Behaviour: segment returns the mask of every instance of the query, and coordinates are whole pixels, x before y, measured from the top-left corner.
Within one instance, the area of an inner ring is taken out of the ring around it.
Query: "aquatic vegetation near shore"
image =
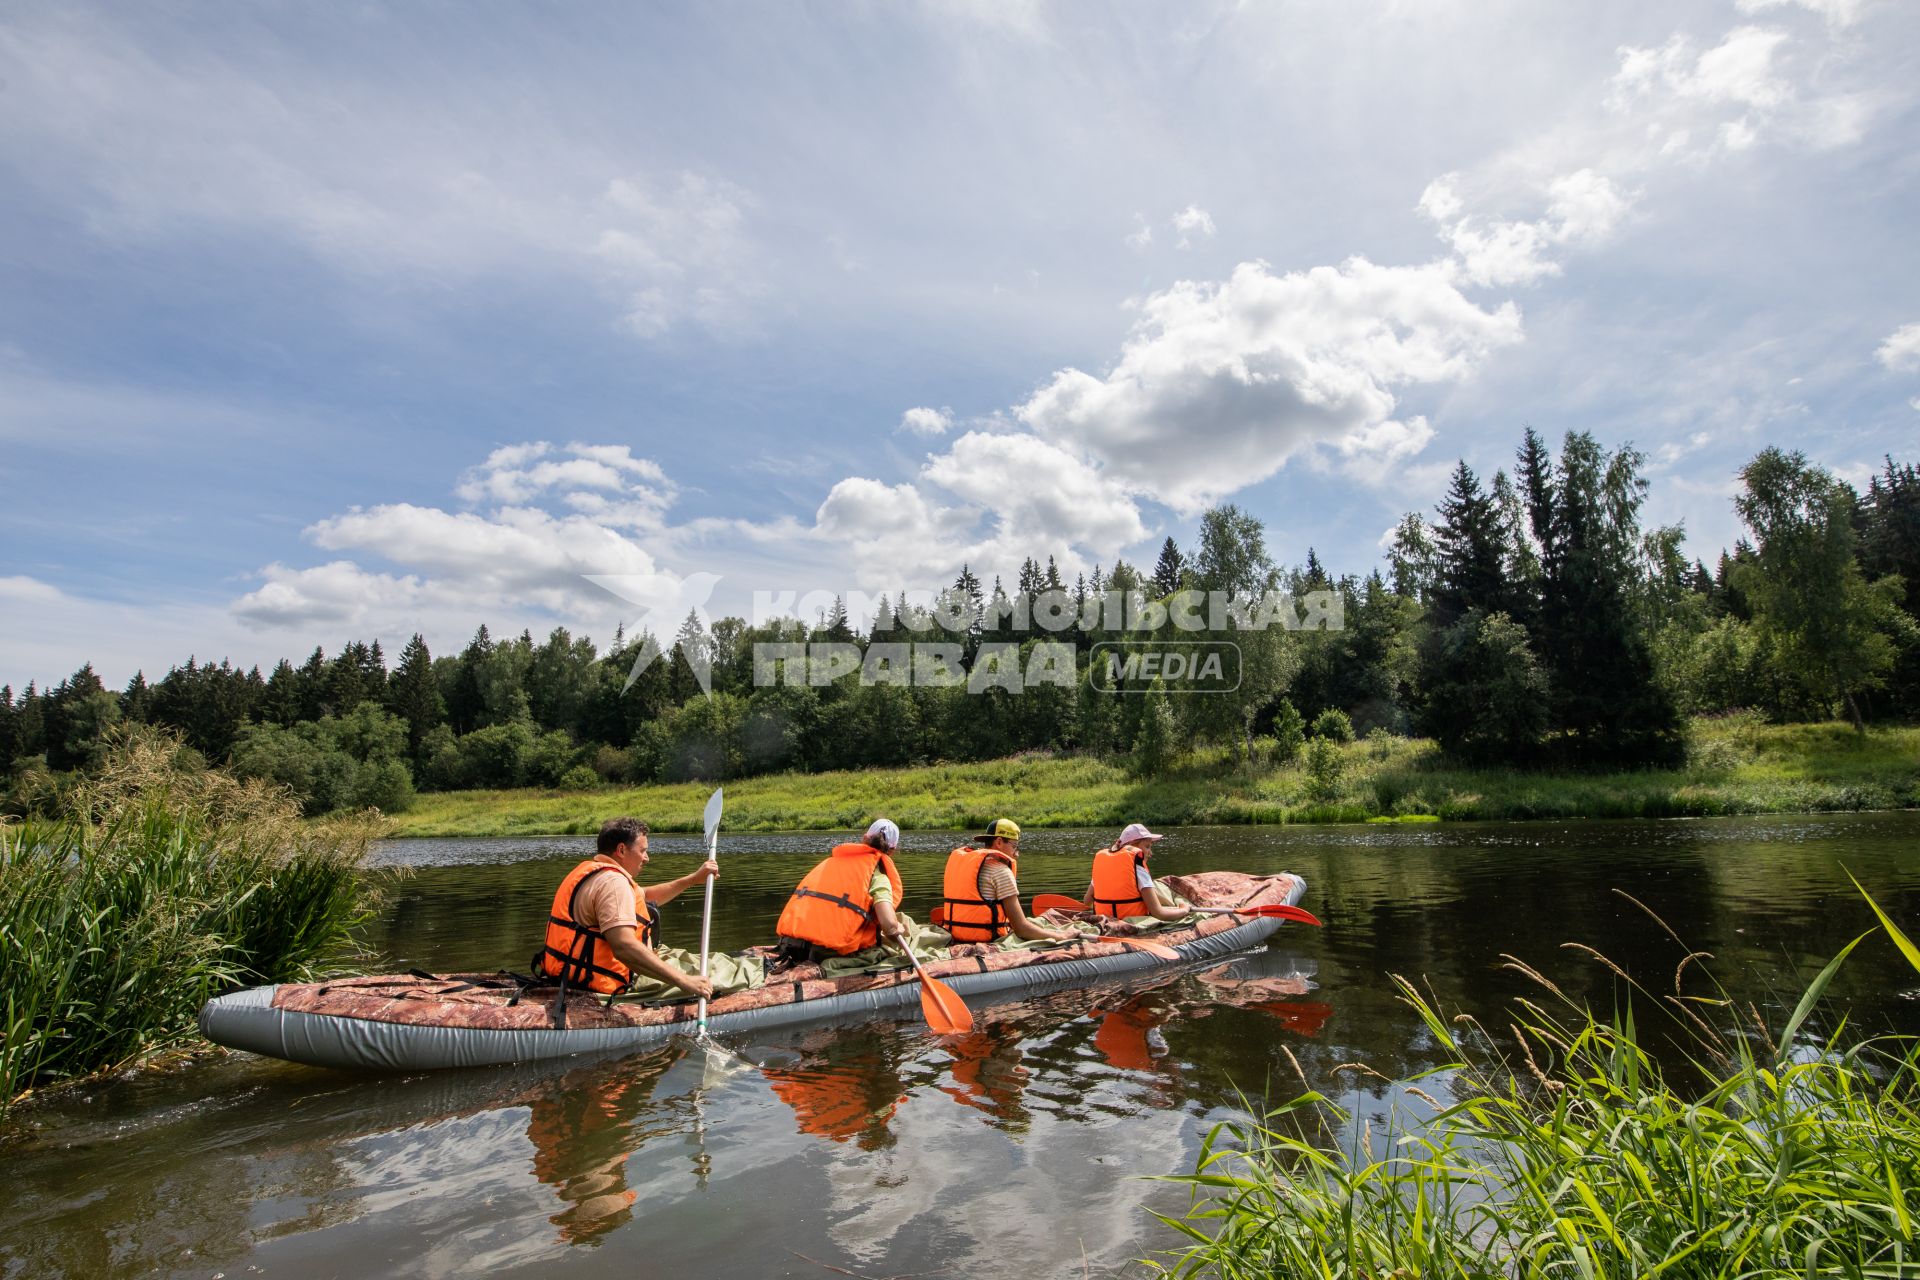
[[[70,794],[59,814],[0,827],[0,1111],[25,1089],[114,1068],[185,1037],[203,1000],[233,987],[304,977],[341,948],[374,906],[375,885],[361,866],[382,822],[371,814],[318,824],[300,821],[298,806],[281,790],[182,762],[176,743],[149,733],[127,735],[112,751],[97,775]]]
[[[1523,999],[1510,1031],[1517,1061],[1503,1057],[1471,1018],[1446,1019],[1410,982],[1395,981],[1436,1042],[1457,1059],[1430,1076],[1451,1076],[1444,1105],[1412,1081],[1403,1088],[1436,1112],[1419,1125],[1376,1138],[1364,1129],[1347,1151],[1328,1139],[1351,1118],[1312,1090],[1256,1122],[1216,1126],[1187,1183],[1196,1199],[1184,1219],[1162,1219],[1197,1242],[1153,1268],[1175,1277],[1578,1277],[1897,1276],[1920,1271],[1920,1052],[1910,1040],[1808,1046],[1796,1035],[1858,938],[1818,975],[1782,1028],[1770,1034],[1755,1010],[1734,1011],[1722,995],[1683,995],[1681,983],[1700,956],[1688,953],[1674,974],[1671,996],[1630,983],[1633,1004],[1606,1021],[1568,1003],[1560,1012]],[[1691,1079],[1679,1080],[1650,1053],[1635,1015],[1658,1007],[1686,1034]],[[1917,971],[1920,954],[1882,913],[1882,922]],[[1707,1019],[1741,1012],[1751,1025],[1720,1029]],[[1516,961],[1513,965],[1559,998],[1555,984]]]

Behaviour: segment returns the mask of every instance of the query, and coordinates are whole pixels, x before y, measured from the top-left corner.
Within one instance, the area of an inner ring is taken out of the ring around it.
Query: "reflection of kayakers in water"
[[[625,1184],[626,1161],[645,1136],[634,1129],[634,1120],[648,1107],[655,1086],[675,1057],[670,1054],[656,1054],[647,1059],[624,1061],[614,1066],[600,1065],[569,1073],[545,1087],[531,1103],[527,1135],[534,1148],[532,1171],[541,1182],[554,1188],[566,1208],[548,1219],[559,1229],[559,1240],[567,1244],[591,1243],[629,1220],[637,1193]]]
[[[839,1142],[854,1140],[861,1150],[873,1150],[893,1144],[888,1122],[908,1095],[899,1073],[898,1046],[891,1037],[827,1035],[814,1044],[808,1067],[761,1067],[775,1095],[792,1108],[801,1132]]]
[[[1023,1063],[1022,1034],[1017,1027],[995,1027],[965,1035],[949,1045],[953,1058],[949,1071],[955,1084],[935,1086],[958,1103],[985,1112],[1001,1123],[996,1127],[1016,1131],[1024,1130],[1031,1120],[1022,1100],[1030,1073]]]
[[[718,878],[718,864],[711,859],[683,877],[643,888],[635,878],[649,862],[647,824],[631,817],[607,821],[599,832],[596,857],[578,863],[562,881],[554,897],[544,943],[534,960],[535,974],[606,995],[624,991],[640,995],[663,994],[675,987],[697,998],[754,985],[740,974],[737,985],[700,978],[697,958],[684,951],[659,947],[659,907],[705,879]]]
[[[1125,828],[1115,844],[1094,852],[1092,875],[1084,900],[1099,916],[1123,919],[1147,916],[1163,921],[1185,920],[1189,914],[1187,907],[1174,905],[1165,891],[1156,886],[1147,866],[1154,844],[1165,837],[1151,832],[1143,823],[1132,823]]]

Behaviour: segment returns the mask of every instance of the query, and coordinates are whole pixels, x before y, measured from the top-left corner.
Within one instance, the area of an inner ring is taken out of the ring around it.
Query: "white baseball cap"
[[[900,833],[896,824],[889,819],[879,818],[870,825],[865,834],[868,840],[878,835],[888,850],[898,849],[900,841]]]
[[[1150,831],[1143,823],[1132,823],[1127,826],[1120,835],[1119,844],[1124,845],[1139,842],[1153,842],[1166,838]]]

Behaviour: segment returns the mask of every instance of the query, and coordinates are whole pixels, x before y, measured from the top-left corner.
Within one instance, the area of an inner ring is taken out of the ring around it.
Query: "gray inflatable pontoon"
[[[589,995],[572,994],[558,1026],[551,988],[520,991],[485,975],[400,976],[257,987],[214,998],[198,1014],[201,1034],[217,1044],[304,1064],[360,1071],[412,1071],[509,1063],[604,1051],[640,1049],[693,1029],[693,1001],[657,1006],[614,1004]],[[1044,951],[996,952],[977,946],[955,948],[955,958],[929,965],[927,971],[963,996],[1011,995],[1029,987],[1070,985],[1211,960],[1263,944],[1284,921],[1268,917],[1211,916],[1194,926],[1156,931],[1149,936],[1179,952],[1179,962],[1097,940]],[[762,987],[711,1001],[708,1029],[717,1034],[836,1019],[855,1019],[918,1003],[921,989],[910,968],[835,980],[776,975]],[[1259,882],[1232,872],[1172,878],[1189,900],[1208,906],[1297,905],[1306,885],[1297,875]]]

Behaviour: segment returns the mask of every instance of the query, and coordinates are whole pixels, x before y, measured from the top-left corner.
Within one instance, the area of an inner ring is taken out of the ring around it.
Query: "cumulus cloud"
[[[1195,240],[1212,238],[1216,233],[1216,227],[1210,213],[1192,204],[1172,215],[1171,224],[1178,236],[1177,248],[1188,249]]]
[[[524,616],[529,612],[562,619],[607,616],[611,601],[587,580],[594,575],[611,576],[670,595],[682,578],[661,566],[631,533],[659,531],[676,490],[655,462],[633,456],[629,446],[535,441],[502,446],[463,476],[455,492],[482,510],[456,511],[404,502],[350,510],[311,524],[304,537],[321,550],[352,555],[304,569],[275,562],[261,570],[262,584],[231,603],[230,613],[249,626],[264,628],[380,625],[426,613],[489,617]],[[360,556],[386,563],[394,570],[363,567]]]
[[[898,429],[918,435],[931,437],[944,434],[954,425],[951,410],[926,407],[913,407],[903,413]]]
[[[1099,460],[1106,478],[1188,514],[1276,472],[1303,447],[1353,441],[1393,420],[1398,386],[1463,380],[1494,350],[1520,340],[1520,316],[1512,303],[1486,310],[1461,295],[1447,266],[1381,267],[1357,257],[1340,266],[1277,275],[1262,263],[1244,263],[1222,284],[1183,282],[1148,299],[1115,367],[1103,377],[1070,368],[1058,373],[1015,411],[1018,419],[1043,437]]]
[[[1457,188],[1462,175],[1449,174],[1430,182],[1418,201],[1419,210],[1438,224],[1465,279],[1479,286],[1502,287],[1530,284],[1563,271],[1560,263],[1551,255],[1566,247],[1597,243],[1607,237],[1624,217],[1633,201],[1610,180],[1589,167],[1551,179],[1543,193],[1547,206],[1544,215],[1534,220],[1484,219],[1465,213],[1466,204]]]
[[[1889,336],[1876,351],[1876,359],[1890,371],[1901,372],[1920,371],[1920,321],[1902,326]]]

